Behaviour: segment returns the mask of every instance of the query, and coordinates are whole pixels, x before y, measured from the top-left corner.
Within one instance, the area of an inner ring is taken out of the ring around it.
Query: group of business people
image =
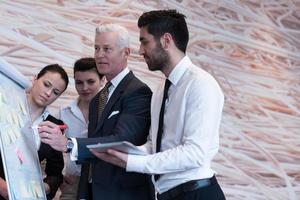
[[[206,72],[192,63],[186,52],[189,36],[185,16],[175,10],[157,10],[143,13],[138,20],[138,26],[140,30],[140,53],[144,58],[150,71],[160,70],[166,77],[166,81],[152,93],[148,86],[138,79],[127,67],[127,61],[130,54],[129,41],[129,32],[123,27],[116,24],[104,24],[96,28],[95,39],[95,51],[94,56],[98,73],[105,76],[107,83],[90,101],[88,115],[84,118],[89,121],[88,126],[87,138],[78,137],[79,132],[75,129],[71,132],[71,127],[77,125],[73,124],[69,125],[68,134],[64,135],[57,124],[49,121],[40,122],[38,131],[42,142],[49,145],[57,151],[68,153],[70,161],[82,164],[80,179],[76,199],[97,200],[148,200],[157,198],[159,200],[200,200],[204,199],[217,200],[226,199],[211,168],[211,162],[218,150],[219,144],[219,130],[224,100],[223,94],[216,80]],[[86,145],[100,143],[115,142],[118,141],[129,141],[145,151],[147,155],[131,155],[111,149],[104,153],[89,150]]]

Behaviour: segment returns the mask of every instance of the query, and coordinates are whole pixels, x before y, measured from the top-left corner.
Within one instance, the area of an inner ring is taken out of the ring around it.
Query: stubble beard
[[[148,58],[148,63],[146,60],[149,70],[151,71],[155,71],[159,70],[161,71],[164,69],[162,68],[168,67],[170,62],[170,58],[168,54],[162,47],[160,43],[158,43],[155,49],[153,49],[151,54]]]

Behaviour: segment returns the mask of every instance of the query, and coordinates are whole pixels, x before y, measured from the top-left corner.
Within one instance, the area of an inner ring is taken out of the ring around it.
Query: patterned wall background
[[[178,10],[186,15],[190,32],[190,38],[188,53],[194,63],[208,71],[217,79],[224,91],[226,98],[220,136],[220,151],[214,160],[213,167],[228,199],[257,200],[269,199],[274,200],[297,200],[300,195],[300,0],[150,0],[107,0],[39,0],[0,0],[0,56],[31,79],[45,64],[58,63],[64,66],[71,78],[72,76],[72,65],[77,58],[93,55],[94,28],[100,23],[111,22],[122,24],[130,30],[132,42],[132,52],[129,64],[130,69],[153,89],[164,78],[160,72],[149,72],[142,57],[138,55],[139,41],[139,33],[136,25],[139,14],[153,9],[170,8]],[[56,112],[58,107],[66,105],[76,96],[73,78],[68,89],[51,108]]]

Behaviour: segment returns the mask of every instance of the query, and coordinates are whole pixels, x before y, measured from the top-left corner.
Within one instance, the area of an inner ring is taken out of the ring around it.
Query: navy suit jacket
[[[128,172],[124,169],[108,163],[96,158],[85,145],[91,144],[121,141],[128,141],[136,145],[141,145],[145,143],[149,132],[150,120],[150,105],[152,93],[149,87],[134,76],[133,72],[129,72],[119,84],[111,96],[104,109],[101,116],[98,116],[99,93],[93,98],[90,104],[89,117],[88,138],[77,138],[78,148],[78,161],[83,164],[81,174],[79,189],[78,198],[87,198],[88,193],[87,191],[89,164],[92,165],[92,186],[93,200],[101,199],[110,200],[147,200],[153,198],[154,192],[151,187],[150,175]],[[111,116],[111,112],[118,113]],[[86,161],[88,164],[84,164]]]

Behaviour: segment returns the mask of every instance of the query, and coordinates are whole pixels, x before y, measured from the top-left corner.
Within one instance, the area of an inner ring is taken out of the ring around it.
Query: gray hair
[[[117,45],[121,48],[129,48],[130,41],[129,36],[128,30],[124,27],[120,25],[116,24],[101,24],[100,26],[96,28],[96,34],[99,34],[109,32],[116,32],[118,34],[118,38]]]

